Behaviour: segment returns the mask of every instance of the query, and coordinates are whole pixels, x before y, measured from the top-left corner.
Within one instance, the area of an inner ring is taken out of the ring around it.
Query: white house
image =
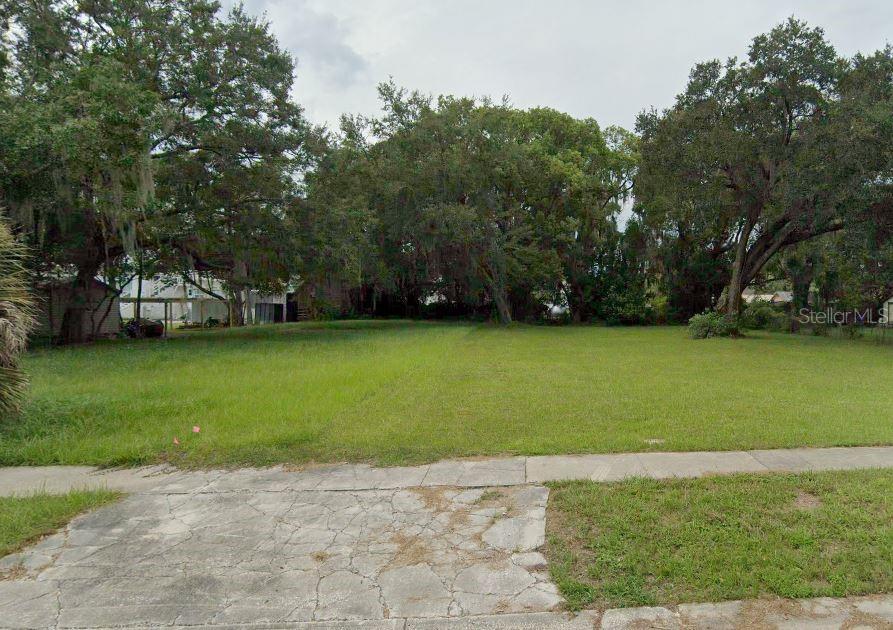
[[[180,323],[197,324],[206,322],[210,318],[224,322],[230,320],[229,302],[216,298],[213,294],[224,296],[227,292],[219,281],[194,277],[194,283],[189,283],[176,276],[156,276],[143,279],[140,302],[140,317],[165,321],[173,325]],[[288,293],[263,295],[251,290],[246,297],[246,321],[253,323],[275,323],[289,321]],[[121,292],[121,314],[124,319],[132,319],[135,315],[138,287],[137,281],[133,279]],[[195,285],[200,283],[208,292]]]
[[[881,305],[881,314],[882,320],[886,326],[893,326],[893,296]]]
[[[227,302],[218,299],[179,278],[166,276],[157,276],[143,279],[141,293],[136,279],[125,285],[121,294],[121,315],[125,320],[135,318],[137,293],[140,292],[140,318],[169,321],[173,324],[180,323],[198,324],[213,318],[225,322],[229,317],[229,307]],[[223,294],[222,288],[217,281],[213,281],[207,288],[214,293]]]
[[[749,288],[742,293],[742,299],[748,304],[755,302],[764,302],[774,304],[787,304],[793,302],[793,295],[791,291],[778,291],[770,293],[756,293],[753,289]]]

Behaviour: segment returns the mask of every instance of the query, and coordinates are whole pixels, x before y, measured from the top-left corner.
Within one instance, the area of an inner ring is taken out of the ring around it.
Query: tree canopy
[[[889,96],[891,49],[851,60],[840,59],[821,31],[792,18],[752,42],[747,59],[700,63],[692,70],[688,85],[669,111],[644,113],[639,119],[643,157],[636,183],[636,197],[642,211],[657,228],[672,231],[680,223],[699,226],[700,249],[719,262],[726,256],[731,265],[724,290],[717,303],[719,310],[740,313],[742,292],[777,254],[802,242],[890,212],[890,122],[893,112]]]
[[[506,102],[442,97],[437,100],[384,83],[380,89],[385,114],[378,120],[345,119],[334,151],[310,177],[309,200],[316,205],[327,203],[357,217],[367,217],[366,241],[359,280],[374,293],[396,299],[409,314],[417,313],[420,302],[439,300],[453,313],[492,309],[503,323],[541,310],[546,303],[572,297],[575,315],[582,316],[596,298],[585,276],[596,268],[601,247],[617,232],[616,221],[623,200],[629,195],[635,160],[635,139],[620,129],[609,129],[608,140],[594,120],[578,120],[550,109],[517,110]]]
[[[223,17],[217,3],[200,0],[15,2],[4,8],[12,27],[5,46],[4,111],[0,116],[0,138],[4,156],[0,182],[3,200],[38,254],[39,270],[44,277],[73,277],[73,289],[84,292],[97,274],[113,279],[120,264],[149,250],[161,256],[169,269],[213,271],[237,300],[247,285],[285,283],[295,270],[288,231],[282,220],[295,193],[299,174],[310,162],[304,145],[311,131],[290,94],[294,78],[294,60],[280,48],[265,22],[249,16],[239,6]],[[83,311],[74,299],[64,315],[63,337],[76,342],[82,334]]]
[[[250,321],[248,294],[335,285],[347,298],[331,314],[492,317],[500,321],[535,320],[565,308],[575,322],[641,323],[685,319],[708,308],[739,314],[744,289],[756,283],[784,282],[801,305],[816,288],[833,300],[876,305],[893,291],[890,275],[893,203],[893,48],[844,59],[833,49],[823,31],[792,18],[752,41],[746,59],[697,63],[672,108],[643,111],[634,133],[542,107],[520,109],[507,100],[423,95],[388,82],[378,87],[383,111],[375,117],[345,115],[338,130],[315,128],[304,118],[294,60],[278,43],[266,21],[208,0],[0,0],[0,203],[18,239],[32,249],[31,265],[36,282],[69,284],[73,296],[63,318],[62,341],[84,341],[85,295],[99,276],[116,292],[132,276],[169,273],[231,303],[232,325]]]

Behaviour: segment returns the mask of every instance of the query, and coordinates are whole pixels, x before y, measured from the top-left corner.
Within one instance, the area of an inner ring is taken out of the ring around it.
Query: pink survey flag
[[[194,425],[196,426],[193,426],[192,431],[194,433],[198,433],[200,432],[200,428],[198,425]]]

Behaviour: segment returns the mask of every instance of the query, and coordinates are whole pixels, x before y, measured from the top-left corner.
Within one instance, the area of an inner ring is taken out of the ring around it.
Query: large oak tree
[[[777,254],[797,244],[890,210],[890,152],[888,142],[893,111],[890,107],[890,50],[870,58],[840,59],[822,33],[793,18],[752,41],[747,60],[711,61],[694,67],[687,87],[668,111],[644,113],[638,121],[642,139],[642,164],[636,181],[637,201],[652,222],[704,226],[720,261],[726,252],[731,262],[727,285],[716,306],[721,311],[739,313],[742,292]]]
[[[42,276],[70,281],[73,297],[63,318],[63,341],[81,341],[85,335],[85,296],[95,276],[113,277],[115,268],[141,257],[145,248],[167,257],[170,269],[211,271],[227,282],[234,298],[251,284],[266,285],[287,282],[290,272],[289,233],[280,226],[293,199],[299,169],[306,164],[302,143],[307,130],[299,108],[290,99],[294,63],[269,32],[268,25],[243,13],[240,8],[221,16],[218,2],[196,0],[6,0],[1,12],[10,28],[3,40],[3,110],[0,114],[0,199],[34,248]]]

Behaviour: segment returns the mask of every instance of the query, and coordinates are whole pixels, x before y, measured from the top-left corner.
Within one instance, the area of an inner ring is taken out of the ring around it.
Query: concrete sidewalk
[[[168,494],[178,492],[178,486],[194,493],[197,481],[207,492],[245,490],[317,490],[348,491],[447,486],[462,487],[513,486],[559,480],[584,479],[603,482],[636,477],[664,478],[693,477],[716,474],[814,471],[893,467],[893,447],[840,447],[739,451],[642,453],[536,456],[442,461],[421,466],[378,468],[362,464],[348,464],[321,466],[292,471],[283,467],[226,471],[181,471],[171,467],[155,466],[127,469],[101,469],[79,466],[14,467],[0,468],[0,496],[25,495],[38,491],[59,492],[87,488],[110,488],[130,493],[162,490]]]

